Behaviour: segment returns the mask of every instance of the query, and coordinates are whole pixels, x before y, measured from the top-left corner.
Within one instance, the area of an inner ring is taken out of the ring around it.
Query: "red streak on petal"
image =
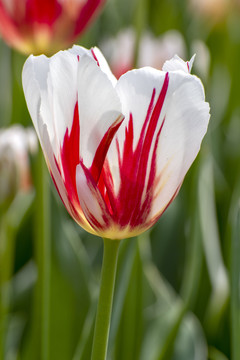
[[[96,183],[98,182],[102,169],[104,161],[110,145],[114,136],[121,124],[124,119],[121,114],[109,128],[103,137],[97,149],[91,166],[90,171]]]
[[[98,187],[103,197],[109,212],[111,215],[113,220],[117,222],[118,221],[117,216],[116,202],[116,198],[114,190],[114,183],[113,178],[107,158],[104,163],[104,164],[100,178],[98,183]]]
[[[153,198],[153,193],[154,181],[156,174],[156,160],[157,148],[161,132],[164,124],[164,119],[156,135],[156,131],[161,112],[167,92],[169,81],[169,75],[166,73],[163,85],[155,105],[153,107],[156,91],[154,88],[146,116],[135,151],[133,151],[133,141],[134,137],[133,130],[133,122],[132,113],[130,115],[128,128],[126,130],[124,147],[122,157],[118,153],[121,182],[117,203],[118,217],[122,226],[129,224],[133,227],[141,225],[145,222],[150,211]],[[148,181],[146,179],[149,170]],[[116,147],[119,149],[118,142]]]
[[[95,61],[96,61],[98,66],[100,67],[100,65],[96,55],[93,49],[94,48],[91,48],[91,52]]]
[[[161,126],[157,134],[154,146],[151,162],[150,172],[149,174],[148,181],[145,198],[143,204],[140,205],[140,209],[133,215],[132,219],[133,219],[135,223],[140,223],[138,224],[144,223],[151,209],[151,205],[153,200],[154,194],[154,187],[156,178],[157,156],[157,149],[160,137],[161,132],[165,121],[165,117],[162,122]]]
[[[76,103],[74,111],[73,121],[71,130],[69,135],[69,130],[67,129],[64,137],[63,144],[61,151],[61,159],[63,171],[64,179],[65,186],[71,203],[74,204],[75,202],[79,203],[78,198],[76,186],[76,168],[79,163],[80,159],[79,152],[80,130],[79,119],[78,107],[78,103]]]
[[[96,200],[96,201],[99,205],[101,209],[101,214],[97,214],[102,217],[103,223],[104,224],[100,224],[96,217],[88,208],[88,204],[81,199],[82,209],[89,223],[96,231],[105,229],[109,226],[111,219],[111,217],[108,208],[104,199],[101,193],[97,183],[95,181],[90,171],[84,165],[81,160],[80,164],[84,172],[87,183],[88,189],[92,194],[92,198]]]

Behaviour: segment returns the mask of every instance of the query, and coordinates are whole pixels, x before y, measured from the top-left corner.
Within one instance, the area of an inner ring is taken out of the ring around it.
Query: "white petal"
[[[157,96],[160,92],[165,78],[165,73],[150,67],[146,67],[141,69],[129,71],[120,78],[117,84],[116,89],[118,93],[121,100],[122,106],[122,111],[125,117],[123,125],[127,127],[129,120],[130,112],[133,116],[134,134],[134,147],[136,146],[141,132],[142,127],[145,121],[153,91],[155,87]],[[125,135],[125,131],[121,125],[121,131],[118,132],[118,137],[121,145],[124,139]]]
[[[89,50],[84,48],[77,45],[74,45],[69,51],[74,54],[79,55],[80,59],[83,55],[87,55],[93,59],[98,62],[98,64],[102,71],[106,74],[113,85],[115,85],[117,81],[115,77],[112,73],[106,60],[101,51],[96,47],[93,48]]]
[[[183,78],[182,82],[172,93],[168,100],[168,106],[166,110],[166,119],[160,137],[157,156],[158,160],[157,173],[160,177],[155,193],[156,198],[154,202],[150,217],[159,216],[168,204],[181,184],[188,170],[198,153],[201,145],[202,140],[207,130],[209,119],[209,104],[204,101],[204,92],[203,87],[199,79],[190,75]],[[179,73],[170,73],[170,84],[175,82],[179,84]]]
[[[112,83],[114,85],[116,85],[117,81],[116,77],[113,75],[105,58],[101,52],[97,47],[94,47],[92,50],[96,59],[97,59],[100,67],[103,72],[107,75],[109,79]]]
[[[194,54],[190,60],[186,62],[179,57],[180,56],[175,55],[172,59],[166,61],[163,66],[162,70],[165,71],[176,71],[181,70],[187,73],[190,73],[192,68],[195,57],[195,55]]]
[[[22,77],[23,88],[26,100],[30,115],[34,124],[36,130],[39,136],[38,120],[40,111],[41,103],[41,97],[42,93],[46,93],[47,89],[47,76],[49,69],[49,59],[43,55],[35,58],[32,54],[26,61],[23,68]]]
[[[62,143],[67,129],[71,129],[72,125],[75,105],[77,101],[77,73],[78,61],[77,57],[72,54],[68,51],[59,51],[57,54],[50,58],[48,82],[48,95],[51,100],[52,113],[50,119],[45,119],[47,126],[51,121],[54,131],[54,133],[57,144],[56,145],[59,150]]]
[[[71,208],[68,199],[66,190],[64,184],[63,179],[58,170],[56,162],[54,158],[54,154],[52,149],[46,124],[42,125],[40,123],[40,131],[43,144],[43,150],[47,165],[54,179],[58,190],[63,202],[65,205],[69,213],[71,214]]]
[[[24,92],[29,111],[41,143],[42,141],[39,130],[39,121],[46,125],[50,141],[54,154],[58,157],[60,146],[67,128],[70,128],[72,123],[74,107],[77,100],[77,82],[76,78],[78,62],[76,57],[71,54],[67,51],[57,53],[57,54],[50,58],[43,55],[39,56],[30,56],[27,60],[24,66],[22,75]]]
[[[79,64],[78,81],[78,100],[79,108],[80,130],[80,153],[83,159],[84,165],[88,167],[91,166],[96,150],[109,127],[114,123],[117,118],[121,116],[121,106],[119,98],[112,84],[104,72],[103,73],[95,61],[84,55],[80,60]]]

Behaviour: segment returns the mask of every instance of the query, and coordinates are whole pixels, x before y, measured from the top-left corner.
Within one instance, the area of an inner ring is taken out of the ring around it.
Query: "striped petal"
[[[201,145],[202,140],[207,130],[209,119],[209,104],[205,102],[204,90],[202,84],[197,77],[172,72],[170,75],[170,86],[178,83],[178,87],[172,86],[172,93],[169,97],[168,108],[166,109],[165,122],[159,142],[157,155],[158,161],[157,165],[158,183],[155,189],[154,201],[151,213],[151,217],[155,218],[160,216],[168,205],[176,195],[188,170],[198,153]]]
[[[108,154],[109,165],[112,173],[119,211],[118,215],[123,225],[129,222],[132,227],[138,226],[142,223],[151,224],[156,220],[176,195],[186,173],[197,154],[203,137],[207,129],[209,118],[209,106],[204,99],[204,92],[201,82],[195,77],[186,72],[179,71],[167,73],[148,68],[126,73],[119,81],[116,88],[122,103],[125,119],[117,134]],[[123,204],[129,203],[127,209]]]
[[[103,233],[109,228],[112,223],[112,220],[106,204],[98,188],[97,184],[94,180],[90,172],[81,161],[76,170],[76,179],[78,195],[80,204],[84,214],[88,222],[95,231],[97,233]]]
[[[165,71],[178,71],[180,70],[186,72],[186,73],[190,73],[192,68],[195,57],[195,55],[194,54],[190,60],[191,61],[186,61],[186,62],[179,57],[180,56],[175,55],[172,59],[166,61],[163,66],[162,70]]]
[[[121,122],[123,118],[121,110],[122,110],[120,100],[111,81],[110,81],[108,77],[100,68],[95,61],[86,56],[84,56],[80,59],[78,73],[78,102],[79,106],[80,132],[80,153],[82,157],[84,165],[89,168],[92,165],[98,146],[112,124]]]

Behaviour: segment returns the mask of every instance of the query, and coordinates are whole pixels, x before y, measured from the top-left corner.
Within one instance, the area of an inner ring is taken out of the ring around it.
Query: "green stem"
[[[36,203],[37,207],[36,214],[36,253],[39,273],[38,282],[38,294],[40,301],[38,315],[39,313],[40,329],[40,358],[46,360],[50,360],[49,345],[49,325],[50,303],[50,271],[51,253],[50,230],[50,194],[48,180],[48,175],[44,159],[42,153],[39,153],[36,186]]]
[[[100,289],[98,306],[96,318],[92,352],[91,360],[105,360],[106,358],[108,342],[112,305],[116,273],[118,254],[119,247],[120,241],[116,240],[104,239],[104,252],[102,268]]]
[[[237,217],[233,231],[232,245],[231,250],[231,257],[232,261],[231,266],[231,316],[232,338],[232,360],[236,360],[240,359],[240,344],[239,340],[240,336],[240,301],[239,290],[240,268],[239,256],[240,252],[240,207],[238,207],[237,212]]]

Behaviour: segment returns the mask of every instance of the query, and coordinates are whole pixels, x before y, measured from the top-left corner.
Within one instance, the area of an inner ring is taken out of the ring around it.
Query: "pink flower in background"
[[[50,58],[43,56],[30,56],[24,66],[22,78],[26,101],[44,153],[49,170],[62,201],[70,214],[78,224],[91,233],[107,238],[120,239],[137,235],[151,227],[159,218],[176,196],[180,188],[186,173],[197,155],[209,121],[209,104],[205,102],[204,90],[201,81],[190,73],[193,60],[185,62],[176,56],[164,64],[162,71],[148,67],[127,72],[117,81],[111,72],[101,52],[96,48],[89,50],[74,45],[72,49],[58,53]]]
[[[139,48],[137,67],[150,66],[161,70],[165,61],[177,54],[181,57],[185,57],[186,53],[186,47],[182,34],[176,30],[170,30],[158,37],[153,36],[150,32],[144,33],[140,41]],[[101,47],[111,66],[112,71],[117,78],[134,67],[134,56],[136,37],[135,31],[130,27],[119,32],[115,38],[106,39],[106,40],[102,42]]]
[[[38,54],[42,53],[51,54],[72,44],[78,35],[81,34],[91,20],[98,12],[105,0],[0,0],[0,33],[5,41],[11,46],[22,52]]]

